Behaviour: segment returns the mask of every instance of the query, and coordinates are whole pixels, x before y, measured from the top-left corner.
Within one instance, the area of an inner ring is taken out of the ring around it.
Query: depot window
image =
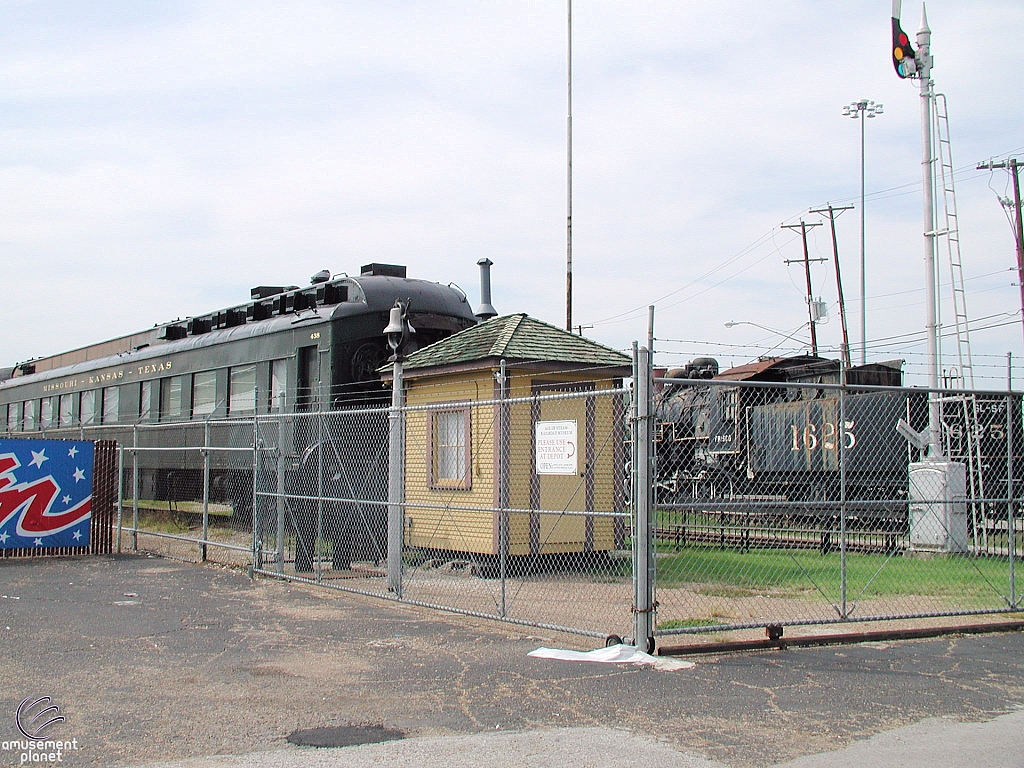
[[[73,424],[73,394],[62,394],[59,399],[59,427],[71,427]]]
[[[21,403],[11,403],[8,405],[7,420],[7,428],[9,432],[15,432],[19,431],[21,421],[20,416]]]
[[[467,489],[471,488],[470,425],[470,410],[466,408],[429,411],[430,424],[428,465],[430,469],[429,485],[433,488]]]
[[[42,398],[41,404],[40,417],[40,425],[43,430],[53,427],[54,405],[54,398],[52,397]]]
[[[107,387],[102,390],[102,414],[101,423],[105,424],[118,422],[119,417],[119,393],[120,395],[119,387]]]
[[[33,400],[24,402],[24,431],[35,431],[37,427],[38,401]]]
[[[160,419],[168,421],[180,420],[184,415],[183,386],[185,377],[175,376],[161,379],[161,392]]]
[[[89,390],[81,393],[80,402],[79,420],[83,426],[95,423],[97,410],[96,403],[97,390]]]
[[[229,377],[229,415],[251,414],[255,411],[256,399],[256,365],[251,365],[230,368]]]

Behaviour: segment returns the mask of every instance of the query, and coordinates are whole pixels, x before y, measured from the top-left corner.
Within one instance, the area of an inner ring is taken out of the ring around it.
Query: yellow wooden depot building
[[[624,528],[619,518],[599,514],[625,511],[625,400],[621,391],[623,378],[631,374],[630,358],[617,351],[519,313],[495,318],[412,353],[405,361],[406,412],[405,451],[405,546],[438,551],[498,555],[504,534],[510,556],[609,551],[621,544]]]

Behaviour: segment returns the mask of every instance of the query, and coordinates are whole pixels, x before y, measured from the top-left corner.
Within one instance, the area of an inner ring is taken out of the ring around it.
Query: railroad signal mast
[[[953,552],[967,552],[967,487],[970,482],[973,497],[978,499],[980,490],[976,482],[976,440],[972,440],[976,418],[973,394],[965,393],[957,398],[963,404],[968,444],[965,457],[970,467],[945,455],[942,438],[942,394],[938,391],[940,379],[940,325],[938,309],[938,275],[936,267],[936,239],[943,236],[947,244],[953,289],[953,300],[958,345],[959,379],[964,386],[972,386],[973,380],[960,254],[948,126],[944,97],[937,100],[931,73],[934,61],[930,53],[931,33],[923,4],[921,26],[916,35],[917,51],[900,25],[901,0],[892,0],[892,62],[899,78],[917,80],[920,92],[923,192],[923,228],[926,287],[926,328],[929,372],[928,423],[925,431],[917,432],[903,419],[898,430],[921,450],[921,460],[908,466],[910,543],[912,548]],[[940,167],[945,220],[943,229],[938,228],[935,201],[935,165],[937,159]],[[978,531],[978,516],[985,513],[972,504],[975,536]],[[935,156],[934,138],[937,125],[939,157]]]
[[[899,78],[918,80],[920,92],[922,135],[923,215],[924,255],[926,279],[926,330],[928,349],[929,387],[938,388],[940,381],[941,353],[938,287],[939,283],[936,256],[938,238],[942,238],[947,247],[952,289],[952,301],[957,343],[957,369],[954,378],[961,387],[973,387],[973,368],[959,242],[958,221],[945,96],[936,93],[931,75],[933,59],[930,53],[930,31],[923,6],[921,27],[916,34],[916,52],[900,24],[900,0],[893,0],[892,35],[892,61]],[[928,455],[940,455],[940,404],[936,397],[929,406]],[[936,207],[936,191],[941,191],[943,206],[943,219],[941,227]],[[934,171],[937,164],[939,171],[939,185]]]

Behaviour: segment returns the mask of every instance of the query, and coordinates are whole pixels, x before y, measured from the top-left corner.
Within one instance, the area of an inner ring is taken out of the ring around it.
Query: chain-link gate
[[[657,635],[752,627],[1007,612],[1022,608],[1015,570],[1024,532],[1019,513],[1020,486],[1013,473],[1021,466],[1021,398],[1016,394],[772,382],[667,379],[658,381],[656,440],[657,464]],[[939,413],[939,449],[925,456],[930,401]]]
[[[252,560],[252,536],[254,427],[252,418],[235,418],[173,423],[139,424],[120,435],[122,455],[120,547],[158,552],[162,555],[191,562],[213,561],[236,566],[249,566]]]
[[[401,555],[399,573],[388,573],[389,421],[396,413],[388,408],[268,416],[258,418],[255,535],[257,553],[254,571],[458,612],[598,636],[629,633],[631,608],[630,501],[625,452],[628,446],[628,393],[621,388],[601,389],[575,384],[567,390],[486,400],[456,398],[439,404],[404,406],[398,414],[404,446],[401,456]],[[548,472],[535,461],[546,430],[572,424],[576,465]]]

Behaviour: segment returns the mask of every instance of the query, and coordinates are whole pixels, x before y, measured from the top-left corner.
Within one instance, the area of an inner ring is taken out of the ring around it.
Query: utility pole
[[[801,233],[803,245],[803,260],[806,281],[807,295],[807,301],[810,325],[811,351],[813,356],[817,357],[816,319],[813,302],[813,290],[810,273],[810,261],[820,262],[826,260],[821,258],[809,259],[807,236],[807,229],[822,225],[820,221],[808,224],[802,218],[799,224],[782,225],[783,227],[795,230],[799,227]],[[796,260],[784,260],[787,265]]]
[[[1015,240],[1017,260],[1018,281],[1021,295],[1022,323],[1024,325],[1024,221],[1022,221],[1022,206],[1020,190],[1019,172],[1021,165],[1017,158],[997,162],[991,161],[978,163],[978,170],[1002,168],[1010,170],[1013,182],[1014,198],[1013,205],[1015,209]]]
[[[839,208],[835,208],[829,203],[826,209],[813,209],[809,212],[823,215],[827,214],[830,222],[839,305],[843,341],[841,353],[845,364],[847,368],[851,367],[851,362],[845,306],[839,259],[835,226],[835,218],[843,212],[852,209],[852,205]],[[862,365],[865,361],[866,353],[866,339],[862,351]]]
[[[653,367],[654,344],[655,309],[655,305],[648,305],[648,348],[652,357],[652,365]]]
[[[572,0],[567,0],[567,209],[566,252],[566,329],[571,333],[573,328],[572,321]]]

